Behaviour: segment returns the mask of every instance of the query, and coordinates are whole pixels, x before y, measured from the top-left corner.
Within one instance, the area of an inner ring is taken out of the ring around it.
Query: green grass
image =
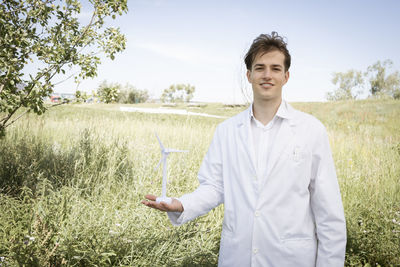
[[[154,135],[155,130],[168,147],[188,149],[190,153],[170,155],[168,194],[176,197],[197,188],[197,171],[206,152],[216,126],[222,119],[188,116],[133,113],[119,112],[119,105],[60,105],[39,117],[32,114],[27,115],[8,129],[6,137],[0,140],[0,255],[0,266],[216,266],[223,213],[222,207],[181,227],[172,227],[165,214],[148,208],[139,203],[146,193],[161,194],[161,170],[153,171],[160,158],[159,147]],[[348,243],[346,255],[346,266],[400,266],[400,102],[388,100],[369,100],[365,101],[329,103],[293,103],[294,107],[312,114],[321,120],[328,129],[344,205],[348,232]],[[245,108],[224,109],[220,104],[210,104],[192,111],[225,116],[232,116]],[[140,107],[159,107],[155,104],[145,104]]]

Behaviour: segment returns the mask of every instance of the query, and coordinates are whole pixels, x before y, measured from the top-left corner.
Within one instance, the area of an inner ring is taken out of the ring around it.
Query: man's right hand
[[[164,202],[157,203],[156,200],[157,197],[153,195],[149,194],[145,196],[146,200],[143,200],[141,203],[149,207],[160,210],[160,211],[171,212],[183,212],[183,207],[180,201],[174,198],[172,198],[172,202],[169,204],[168,204]]]

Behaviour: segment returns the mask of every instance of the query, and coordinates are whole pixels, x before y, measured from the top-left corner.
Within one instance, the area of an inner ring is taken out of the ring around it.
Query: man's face
[[[284,64],[284,54],[279,51],[273,51],[266,53],[260,53],[256,56],[251,69],[247,71],[247,76],[248,80],[252,85],[253,91],[254,101],[261,100],[261,101],[280,100],[282,96],[282,89],[283,85],[285,85],[289,78],[289,72],[285,71]]]

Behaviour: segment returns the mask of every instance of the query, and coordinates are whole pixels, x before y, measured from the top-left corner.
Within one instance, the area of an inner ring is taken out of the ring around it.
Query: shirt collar
[[[282,99],[281,103],[274,117],[279,117],[285,119],[289,119],[290,117],[288,107],[288,105],[286,101]],[[253,102],[249,110],[249,117],[250,119],[254,118],[255,119],[253,112]]]

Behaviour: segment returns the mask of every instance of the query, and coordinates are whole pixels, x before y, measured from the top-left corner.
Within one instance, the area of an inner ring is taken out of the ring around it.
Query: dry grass
[[[197,186],[197,171],[210,142],[215,127],[222,119],[172,115],[157,115],[119,112],[116,105],[59,106],[42,116],[28,115],[8,130],[6,138],[0,140],[0,255],[0,266],[26,265],[31,266],[215,266],[217,262],[219,239],[223,214],[221,206],[205,216],[178,228],[171,226],[165,215],[141,205],[140,201],[146,193],[160,194],[161,184],[161,171],[152,171],[160,157],[158,145],[154,136],[156,130],[167,146],[191,150],[188,154],[177,154],[170,157],[169,182],[169,194],[175,196],[191,191]],[[400,102],[385,100],[370,101],[327,103],[293,103],[296,108],[313,114],[325,124],[329,133],[343,199],[348,229],[347,266],[379,265],[384,266],[400,266],[400,120]],[[230,116],[241,111],[244,107],[226,110],[220,105],[214,104],[203,107],[195,111]]]

